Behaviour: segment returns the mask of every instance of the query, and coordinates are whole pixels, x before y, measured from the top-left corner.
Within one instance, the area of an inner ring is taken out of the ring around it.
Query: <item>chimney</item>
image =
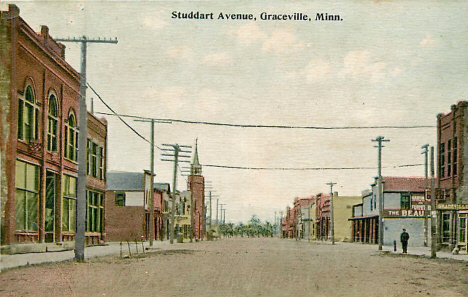
[[[10,17],[11,18],[19,17],[20,13],[20,9],[14,4],[9,4],[9,7],[8,5]]]
[[[41,37],[45,39],[48,38],[49,34],[49,30],[48,26],[42,25],[41,26]]]

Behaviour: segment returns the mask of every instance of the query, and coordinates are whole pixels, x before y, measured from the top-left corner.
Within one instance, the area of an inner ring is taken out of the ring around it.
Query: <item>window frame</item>
[[[77,161],[78,141],[78,136],[79,132],[78,129],[78,125],[76,116],[74,112],[70,112],[69,115],[68,120],[65,126],[65,148],[64,157],[69,160],[76,162]]]
[[[64,173],[63,178],[62,200],[61,223],[62,231],[68,233],[76,233],[76,214],[75,209],[76,211],[77,191],[76,187],[77,185],[77,178],[73,176],[65,175]],[[70,182],[73,178],[75,182],[75,186],[74,193],[70,191]],[[68,226],[66,229],[65,226],[66,226],[64,220],[67,219]],[[69,207],[68,208],[65,213],[65,205]],[[67,203],[66,205],[65,200]]]
[[[47,139],[47,150],[53,152],[58,152],[58,142],[60,130],[59,127],[59,107],[58,100],[55,94],[51,93],[48,100],[48,116]],[[53,103],[55,106],[55,113],[53,113],[53,107]]]
[[[411,209],[411,194],[409,193],[401,193],[400,196],[400,209],[404,210],[408,210]]]
[[[88,190],[87,191],[87,202],[86,225],[86,232],[102,233],[103,228],[104,202],[104,193]]]
[[[38,232],[39,228],[39,202],[40,180],[40,173],[39,166],[28,163],[22,161],[16,160],[15,192],[15,231],[20,232]],[[30,186],[28,181],[29,173],[28,169],[36,171],[34,173],[35,183],[31,189]],[[20,173],[19,165],[24,165],[24,176],[23,174],[24,182],[22,186],[18,179]],[[23,222],[18,222],[19,218],[18,212],[21,200],[24,205],[22,210],[23,214]],[[35,207],[31,208],[30,206],[30,202],[35,200]],[[21,228],[17,226],[21,223]]]
[[[33,87],[29,84],[27,84],[24,91],[23,95],[18,97],[17,130],[17,139],[28,142],[35,141],[39,140],[39,119],[40,121],[39,113],[39,109],[38,105],[36,101],[36,95]]]

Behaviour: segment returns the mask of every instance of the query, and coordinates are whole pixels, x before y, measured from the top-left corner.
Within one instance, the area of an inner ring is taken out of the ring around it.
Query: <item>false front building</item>
[[[410,235],[409,246],[424,246],[425,238],[424,226],[425,202],[424,190],[425,186],[425,177],[389,177],[383,177],[383,245],[393,245],[395,241],[400,242],[400,234],[403,228],[407,230]],[[363,191],[361,203],[353,205],[351,221],[352,221],[352,229],[351,234],[353,242],[369,243],[374,244],[378,243],[379,217],[378,180],[377,178],[370,188],[372,189]]]

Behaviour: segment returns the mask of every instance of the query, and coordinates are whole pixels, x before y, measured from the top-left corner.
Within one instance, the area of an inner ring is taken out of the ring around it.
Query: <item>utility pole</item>
[[[436,258],[437,246],[437,239],[436,220],[437,216],[436,205],[435,180],[434,176],[435,176],[434,153],[434,147],[432,146],[430,147],[431,163],[431,217],[431,258]]]
[[[311,201],[309,206],[308,204],[308,240],[310,243],[311,239],[311,233],[312,235],[311,228],[311,209],[312,203]]]
[[[210,226],[209,230],[211,233],[212,225],[212,197],[212,192],[210,189],[209,194],[209,209],[210,207],[209,216],[209,226]]]
[[[373,142],[378,142],[378,146],[374,146],[378,148],[378,192],[379,200],[378,198],[379,204],[379,222],[378,237],[379,235],[378,241],[379,245],[378,250],[382,250],[383,244],[383,213],[384,205],[383,193],[381,168],[382,152],[382,147],[384,147],[381,142],[388,142],[391,140],[387,139],[386,140],[383,136],[379,136],[375,138],[377,139],[372,139]]]
[[[219,203],[219,199],[216,199],[216,228],[218,228],[219,221],[218,220],[218,215]]]
[[[225,223],[223,221],[223,205],[227,205],[225,204],[221,204],[221,203],[219,204],[220,208],[220,218],[221,224]]]
[[[226,222],[225,219],[226,221],[226,209],[223,209],[224,215],[223,224],[227,223]]]
[[[425,174],[424,203],[424,246],[427,247],[428,245],[428,217],[429,213],[428,208],[428,194],[427,196],[428,188],[428,150],[429,144],[426,144],[420,147],[424,150],[420,153],[425,155]]]
[[[149,231],[148,229],[149,237],[149,245],[153,247],[154,235],[154,174],[154,128],[155,120],[153,119],[145,120],[147,119],[140,119],[134,121],[141,122],[151,122],[150,145],[150,166],[151,182],[150,189],[151,193],[149,198],[148,196],[149,202],[148,208],[149,214]]]
[[[276,231],[275,228],[276,230],[277,218],[277,213],[275,210],[274,215],[274,228],[275,226],[274,230],[274,234],[272,235],[276,235]]]
[[[76,212],[75,251],[74,261],[84,261],[85,236],[86,216],[86,202],[87,198],[86,187],[87,152],[86,148],[87,144],[87,118],[86,95],[86,73],[87,51],[87,47],[89,43],[110,43],[114,44],[118,43],[117,38],[113,39],[89,39],[85,36],[77,38],[55,38],[54,41],[65,42],[74,42],[81,43],[81,58],[80,81],[79,112],[79,120],[78,124],[79,130],[78,153],[78,172],[77,189]]]
[[[179,162],[183,162],[190,163],[190,161],[183,160],[179,160],[179,158],[191,158],[187,155],[180,155],[180,153],[192,153],[189,151],[185,151],[181,148],[191,148],[191,146],[188,146],[176,144],[161,144],[167,147],[172,147],[172,149],[168,149],[164,148],[163,150],[173,152],[173,154],[167,154],[163,153],[162,156],[167,156],[174,157],[174,160],[164,159],[160,160],[165,161],[174,162],[173,175],[173,189],[172,193],[171,198],[172,203],[171,204],[170,237],[170,244],[173,244],[174,240],[175,215],[176,190],[177,186],[177,170]]]
[[[330,221],[331,237],[332,245],[336,244],[335,243],[334,236],[334,218],[333,199],[333,186],[337,184],[335,183],[331,182],[326,184],[330,186]]]
[[[279,226],[278,226],[281,239],[283,237],[282,226],[283,215],[283,211],[280,211]]]

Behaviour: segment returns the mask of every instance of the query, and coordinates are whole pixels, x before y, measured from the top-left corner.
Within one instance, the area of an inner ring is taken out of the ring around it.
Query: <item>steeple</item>
[[[191,165],[191,175],[202,175],[202,167],[199,162],[198,151],[198,139],[197,137],[196,142],[194,156],[193,161]]]

